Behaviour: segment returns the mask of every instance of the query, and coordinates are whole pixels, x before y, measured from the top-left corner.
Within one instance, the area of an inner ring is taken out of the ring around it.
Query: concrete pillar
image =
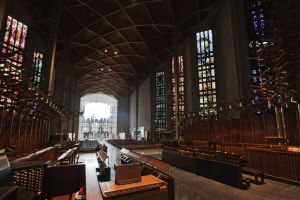
[[[56,46],[58,34],[58,30],[60,15],[61,0],[54,0],[52,6],[52,12],[50,30],[48,41],[49,41],[48,46],[48,51],[49,53],[47,57],[45,62],[48,67],[48,71],[46,73],[47,76],[46,80],[48,77],[48,95],[51,96],[53,95],[54,85],[55,73],[54,75],[55,68],[55,64]]]
[[[0,31],[2,31],[2,27],[5,27],[6,25],[6,24],[2,26],[1,26],[3,23],[4,17],[5,19],[5,13],[4,15],[6,6],[6,0],[0,0]]]
[[[139,138],[137,138],[139,123],[139,116],[138,118],[139,114],[139,85],[137,82],[136,89],[136,103],[135,101],[136,105],[136,127],[135,132],[136,130],[135,134],[135,138],[136,140]]]

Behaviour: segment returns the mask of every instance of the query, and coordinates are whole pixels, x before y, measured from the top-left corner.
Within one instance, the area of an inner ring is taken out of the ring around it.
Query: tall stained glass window
[[[165,72],[163,71],[159,71],[161,72],[156,72],[155,77],[155,140],[158,141],[161,130],[162,132],[166,127],[166,89]]]
[[[25,44],[28,28],[27,26],[8,15],[4,39],[2,51],[5,54],[14,52],[12,57],[10,57],[7,61],[9,64],[9,70],[12,75],[13,73],[13,75],[12,79],[16,80],[20,80],[22,78],[20,77],[21,73],[23,64],[24,57],[24,53],[23,53],[25,46]]]
[[[33,81],[35,86],[38,87],[40,86],[41,76],[43,61],[43,54],[36,52],[34,52],[33,63],[33,72],[34,76],[33,77]]]
[[[184,110],[185,112],[184,104],[185,100],[184,96],[185,91],[184,90],[184,63],[183,56],[178,56],[178,104],[179,124],[179,130],[181,135],[183,130],[184,116]],[[172,99],[173,119],[173,130],[175,133],[176,126],[175,121],[176,107],[175,102],[176,98],[175,93],[176,89],[175,84],[175,78],[177,75],[175,71],[175,60],[173,56],[172,61]]]
[[[8,15],[7,19],[6,26],[3,43],[2,44],[2,50],[3,57],[1,58],[3,63],[0,66],[0,70],[3,77],[1,78],[0,82],[0,86],[3,91],[1,98],[1,105],[6,105],[8,106],[13,105],[19,94],[18,90],[12,88],[8,85],[12,83],[15,84],[21,81],[21,74],[23,69],[24,53],[26,39],[28,28],[27,26]]]
[[[203,118],[207,118],[209,116],[215,116],[217,113],[216,105],[217,101],[216,93],[215,66],[214,50],[213,41],[213,35],[212,30],[207,30],[200,32],[196,33],[197,43],[197,48],[198,70],[198,76],[200,109],[200,113]]]
[[[261,83],[260,78],[261,70],[266,69],[265,62],[262,60],[258,59],[258,52],[262,49],[268,44],[268,32],[266,28],[266,16],[265,14],[266,4],[264,0],[248,0],[247,3],[248,18],[249,48],[249,55],[250,71],[251,71],[250,75],[251,83],[253,94],[253,100],[256,104],[260,102],[261,96],[257,90]],[[259,109],[256,111],[259,113]]]

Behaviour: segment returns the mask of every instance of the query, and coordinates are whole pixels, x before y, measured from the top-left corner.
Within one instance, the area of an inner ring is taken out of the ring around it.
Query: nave
[[[189,172],[179,169],[175,167],[170,167],[170,175],[175,178],[175,200],[200,200],[204,199],[219,200],[247,200],[251,199],[260,200],[291,200],[298,199],[300,195],[300,187],[296,185],[292,185],[276,181],[270,179],[266,179],[264,185],[258,185],[252,184],[248,190],[242,190],[217,182],[200,176],[196,176]],[[108,154],[111,160],[116,162],[120,162],[120,156],[119,149],[115,147],[108,143],[104,143],[108,146]],[[139,150],[139,152],[144,152],[147,154],[159,153],[160,152],[156,149],[152,150]],[[113,162],[110,163],[113,165]]]
[[[300,171],[300,0],[294,0],[49,0],[0,0],[0,200],[81,200],[85,199],[124,200],[139,199],[143,200],[246,199],[299,199]]]

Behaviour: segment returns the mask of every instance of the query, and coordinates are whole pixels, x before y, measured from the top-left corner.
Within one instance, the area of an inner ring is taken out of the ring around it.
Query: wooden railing
[[[278,150],[274,150],[274,147],[272,148],[251,147],[247,148],[247,158],[248,164],[247,162],[248,167],[260,170],[264,172],[267,175],[280,178],[289,180],[297,182],[300,182],[300,152],[294,152],[288,151],[283,147],[281,152],[279,146],[274,146]]]
[[[149,166],[153,167],[154,169],[158,169],[168,174],[169,172],[169,164],[166,163],[160,160],[147,155],[136,153],[138,152],[131,151],[123,148],[123,149],[120,150],[120,153],[125,155],[129,157],[135,159],[133,160],[140,161],[143,165],[143,163],[148,165]]]
[[[17,158],[18,159],[13,159],[13,162],[23,162],[36,161],[40,161],[53,160],[51,161],[57,160],[59,151],[57,147],[47,147],[49,148],[45,148],[38,151],[30,154],[23,157]]]

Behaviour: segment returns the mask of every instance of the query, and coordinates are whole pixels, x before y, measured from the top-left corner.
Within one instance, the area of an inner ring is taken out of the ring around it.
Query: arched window
[[[80,117],[79,121],[79,125],[78,138],[81,139],[94,139],[111,138],[116,137],[117,131],[117,111],[118,103],[117,99],[111,96],[100,93],[94,93],[96,94],[91,94],[81,97],[80,108],[83,113]]]

